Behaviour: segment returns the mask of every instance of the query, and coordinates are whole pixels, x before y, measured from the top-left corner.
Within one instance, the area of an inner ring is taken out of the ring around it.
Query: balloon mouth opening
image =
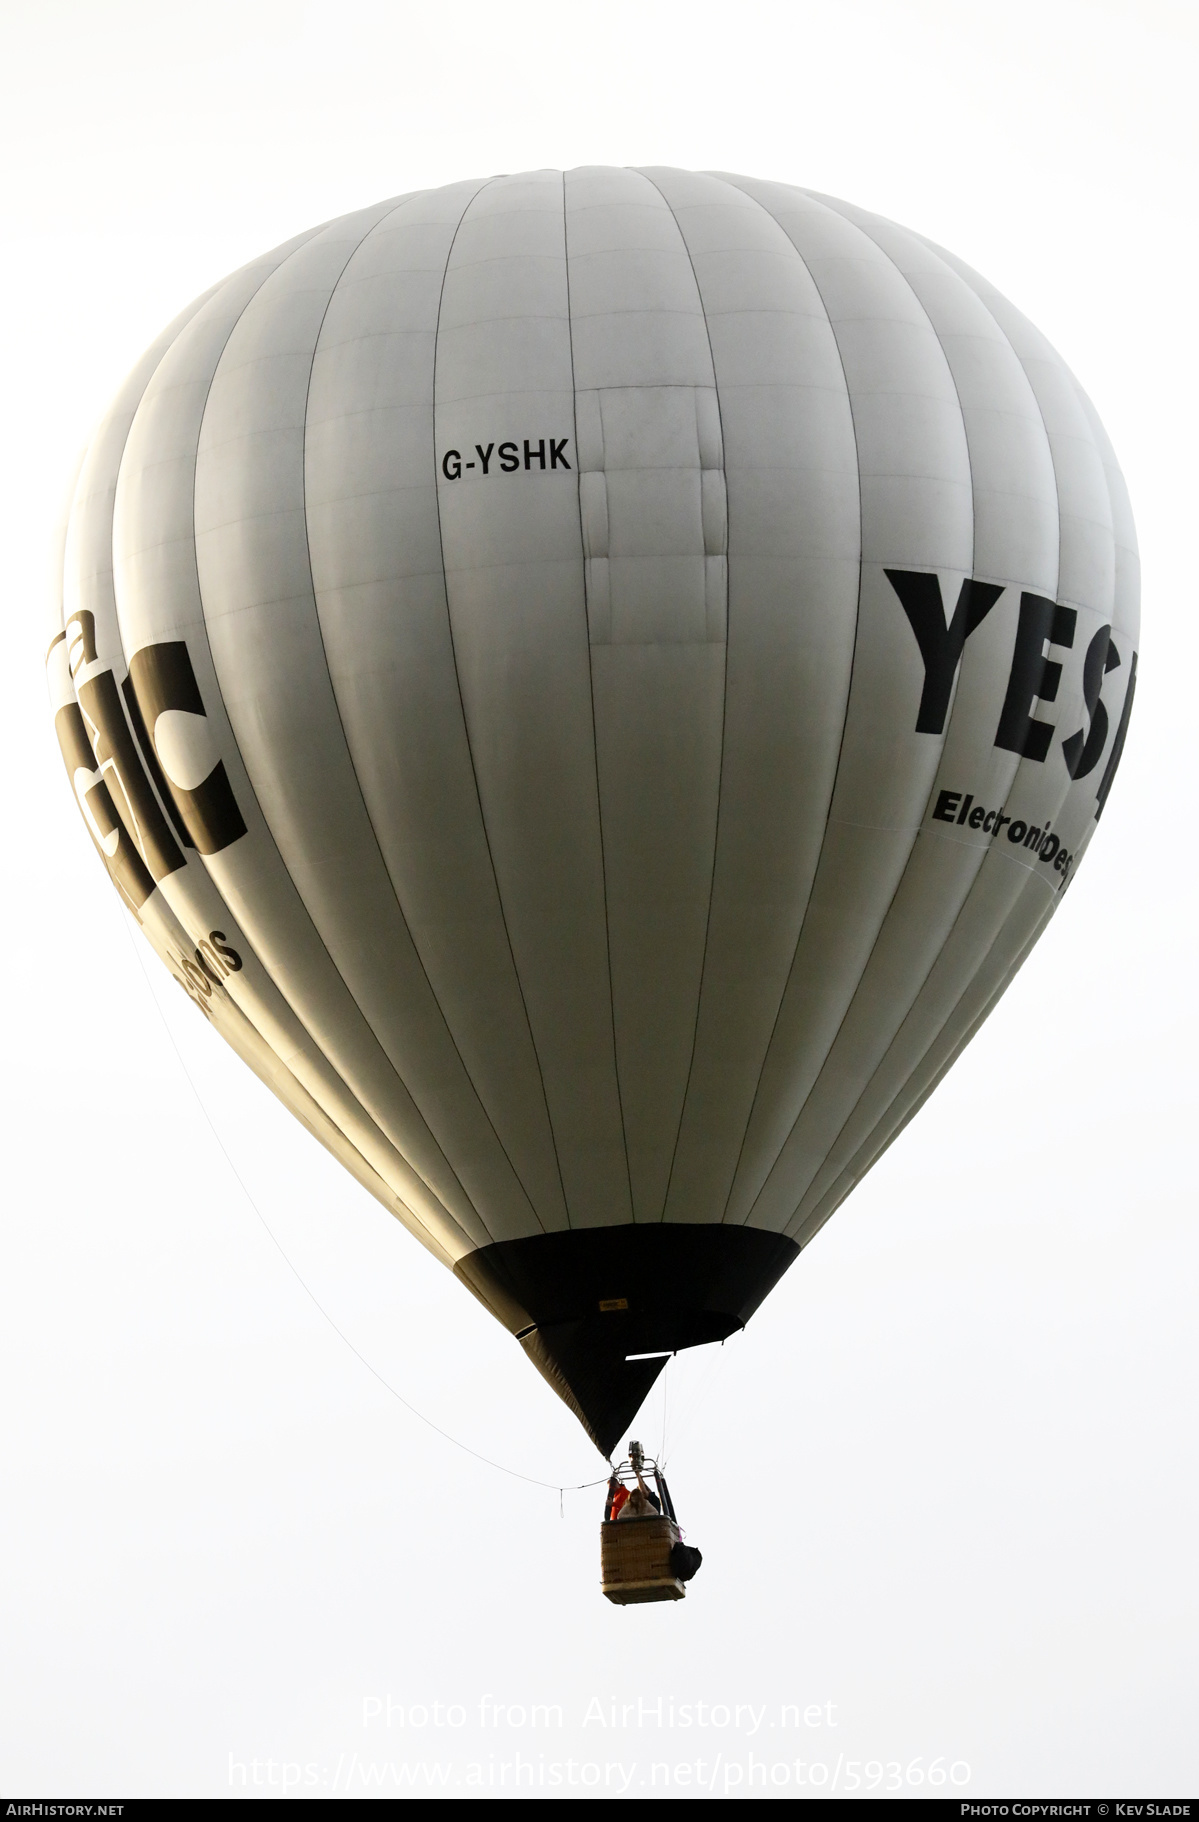
[[[797,1244],[785,1236],[742,1227],[655,1223],[553,1233],[488,1246],[458,1261],[454,1272],[513,1334],[531,1361],[577,1417],[603,1454],[610,1455],[668,1360],[675,1352],[723,1341],[739,1331],[799,1252]]]

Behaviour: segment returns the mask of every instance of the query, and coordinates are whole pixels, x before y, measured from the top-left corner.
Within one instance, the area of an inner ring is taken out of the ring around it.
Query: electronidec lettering
[[[939,792],[931,814],[933,820],[969,828],[992,836],[993,841],[1003,833],[1010,844],[1030,851],[1041,862],[1052,866],[1062,877],[1064,884],[1075,856],[1066,850],[1047,822],[1043,825],[1030,825],[1020,818],[1013,819],[1000,808],[990,809],[976,802],[971,794],[943,789]]]

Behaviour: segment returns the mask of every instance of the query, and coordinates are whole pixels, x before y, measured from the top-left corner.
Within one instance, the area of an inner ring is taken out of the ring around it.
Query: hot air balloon
[[[125,906],[198,1009],[303,1124],[507,1327],[607,1455],[671,1354],[736,1332],[936,1086],[1012,979],[1071,881],[1109,796],[1133,702],[1139,615],[1135,539],[1123,481],[1090,402],[1042,336],[986,282],[941,248],[856,206],[783,184],[677,170],[588,168],[496,177],[398,197],[303,234],[224,280],[181,314],[140,361],[93,439],[73,491],[48,671],[61,751],[84,819]]]

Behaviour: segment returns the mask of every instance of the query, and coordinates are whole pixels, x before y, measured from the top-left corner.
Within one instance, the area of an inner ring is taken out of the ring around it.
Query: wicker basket
[[[674,1575],[670,1559],[672,1546],[680,1540],[680,1532],[674,1520],[661,1516],[604,1521],[601,1526],[601,1579],[603,1595],[615,1604],[632,1604],[685,1598],[685,1585]]]

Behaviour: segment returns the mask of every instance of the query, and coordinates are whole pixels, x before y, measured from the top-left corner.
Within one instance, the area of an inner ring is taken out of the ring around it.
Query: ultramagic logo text
[[[1022,591],[1011,667],[993,745],[1040,764],[1048,758],[1057,728],[1033,714],[1034,706],[1055,702],[1064,666],[1048,653],[1073,650],[1077,624],[1076,610],[1030,591]],[[966,578],[951,616],[946,614],[938,576],[887,568],[886,573],[915,635],[924,667],[924,678],[914,731],[943,736],[958,668],[966,642],[1005,591],[1002,585]],[[1108,751],[1111,722],[1101,694],[1105,676],[1123,664],[1108,624],[1092,635],[1083,658],[1083,699],[1088,724],[1060,738],[1060,748],[1069,777],[1076,782],[1095,772],[1106,753],[1106,763],[1096,785],[1096,820],[1101,815],[1122,754],[1135,689],[1137,654],[1132,652],[1121,715]],[[940,790],[932,810],[933,819],[975,829],[1026,848],[1066,883],[1073,857],[1050,831],[1007,816],[1001,806],[988,808],[964,790]]]

